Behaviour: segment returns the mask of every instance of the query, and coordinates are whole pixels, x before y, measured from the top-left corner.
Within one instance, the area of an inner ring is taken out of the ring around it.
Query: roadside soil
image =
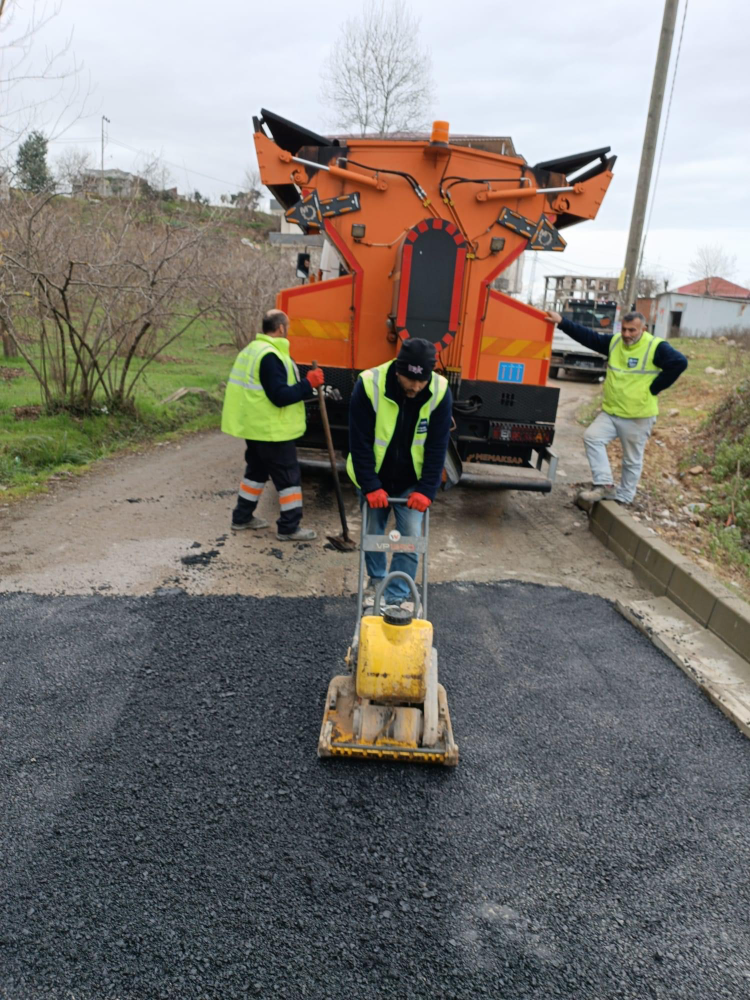
[[[180,589],[195,595],[346,595],[356,590],[357,555],[334,552],[325,537],[341,532],[331,478],[325,473],[304,475],[305,524],[319,531],[314,543],[290,544],[276,539],[277,497],[270,483],[262,498],[258,513],[272,523],[268,531],[231,533],[229,525],[243,463],[241,443],[213,431],[103,461],[83,477],[55,483],[49,494],[0,507],[0,590],[49,594],[146,595]],[[433,508],[430,566],[430,581],[493,581],[513,579],[568,587],[613,599],[647,597],[620,563],[589,534],[585,514],[573,506],[574,486],[589,477],[576,412],[596,396],[597,384],[569,379],[562,382],[555,448],[560,456],[558,482],[550,495],[462,487],[441,495]],[[353,489],[346,487],[346,505],[351,529],[357,533],[361,522]],[[491,477],[494,470],[473,468]]]

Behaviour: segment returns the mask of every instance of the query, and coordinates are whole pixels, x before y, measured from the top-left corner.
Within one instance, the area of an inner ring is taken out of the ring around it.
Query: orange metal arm
[[[492,190],[479,191],[476,196],[476,200],[482,202],[496,200],[507,200],[519,198],[527,198],[535,196],[539,194],[558,194],[564,192],[582,193],[583,189],[582,185],[551,188],[527,188]]]
[[[279,153],[279,159],[283,162],[288,163],[295,162],[305,166],[324,170],[341,179],[371,187],[380,191],[387,191],[387,182],[382,179],[372,177],[334,165],[325,165],[302,159],[282,149]]]

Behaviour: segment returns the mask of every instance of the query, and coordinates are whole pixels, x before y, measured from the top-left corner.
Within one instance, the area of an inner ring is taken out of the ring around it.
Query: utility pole
[[[102,114],[101,127],[101,165],[100,188],[100,196],[105,197],[104,170],[104,156],[105,134],[105,122],[110,124],[110,119],[103,115]]]
[[[621,292],[621,309],[626,312],[637,297],[637,275],[644,224],[667,78],[679,0],[665,0],[664,13],[653,81],[638,178],[628,240],[623,276],[624,282]]]

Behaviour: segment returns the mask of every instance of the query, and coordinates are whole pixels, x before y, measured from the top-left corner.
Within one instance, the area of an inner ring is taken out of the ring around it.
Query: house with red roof
[[[700,279],[675,289],[677,293],[725,298],[750,299],[750,290],[720,277],[709,277]]]
[[[720,277],[710,277],[695,281],[657,296],[655,306],[654,333],[661,338],[678,337],[744,336],[750,333],[750,290]]]

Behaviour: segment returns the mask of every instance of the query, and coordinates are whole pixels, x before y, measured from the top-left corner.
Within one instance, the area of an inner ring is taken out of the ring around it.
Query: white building
[[[742,300],[734,298],[688,294],[678,291],[661,293],[656,299],[654,334],[660,338],[678,337],[709,337],[721,334],[728,336],[750,330],[750,299]]]

